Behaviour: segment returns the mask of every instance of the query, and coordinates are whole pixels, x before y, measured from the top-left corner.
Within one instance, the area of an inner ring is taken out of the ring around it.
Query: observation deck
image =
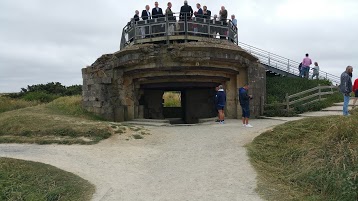
[[[168,44],[175,41],[178,42],[202,41],[207,38],[211,38],[221,40],[227,40],[237,45],[238,45],[238,29],[232,22],[230,19],[221,19],[210,16],[204,16],[196,17],[189,16],[189,13],[173,13],[173,15],[153,16],[152,19],[145,20],[133,19],[123,28],[120,49],[122,49],[128,46],[136,44],[155,43]]]

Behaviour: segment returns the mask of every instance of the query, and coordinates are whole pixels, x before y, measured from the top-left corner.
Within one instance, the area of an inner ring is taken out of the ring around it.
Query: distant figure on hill
[[[240,105],[242,109],[242,117],[243,127],[252,128],[253,126],[249,124],[250,112],[250,110],[249,103],[252,98],[252,95],[248,95],[248,91],[249,87],[247,83],[245,86],[239,89],[239,99]]]
[[[353,90],[353,92],[355,96],[353,103],[353,105],[352,109],[354,109],[358,98],[358,80],[357,78],[354,82],[352,92]]]
[[[352,76],[353,68],[352,66],[348,66],[345,71],[341,74],[340,81],[341,81],[340,88],[341,93],[343,93],[344,97],[343,114],[344,116],[348,116],[349,115],[348,111],[348,107],[350,99],[350,94],[352,91]]]
[[[317,62],[314,62],[314,66],[315,65],[312,69],[313,71],[312,80],[315,76],[318,81],[319,77],[319,70],[320,70],[319,66]]]
[[[299,77],[302,77],[303,73],[302,75],[302,69],[303,65],[302,62],[301,62],[298,67],[299,73]]]
[[[309,72],[311,63],[312,65],[312,61],[309,57],[309,54],[307,53],[305,58],[303,59],[302,66],[303,64],[302,70],[303,74],[302,77],[309,78]]]
[[[219,119],[219,123],[221,124],[225,124],[224,123],[225,116],[224,111],[226,103],[226,95],[222,85],[219,85],[219,88],[216,95],[216,100]]]

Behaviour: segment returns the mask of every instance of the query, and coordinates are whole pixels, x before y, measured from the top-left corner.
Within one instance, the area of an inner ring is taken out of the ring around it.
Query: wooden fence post
[[[289,113],[290,108],[289,104],[290,106],[289,101],[289,97],[287,92],[286,94],[286,101],[287,113]]]
[[[321,94],[321,85],[319,83],[318,88],[319,92],[318,90],[319,96],[319,100],[320,102],[322,97]]]

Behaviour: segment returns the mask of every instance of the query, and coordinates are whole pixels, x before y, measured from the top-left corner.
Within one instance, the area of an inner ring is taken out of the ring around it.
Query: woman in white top
[[[313,71],[312,80],[315,76],[317,80],[318,78],[319,80],[319,67],[317,62],[314,62],[314,66],[315,65],[312,69]]]

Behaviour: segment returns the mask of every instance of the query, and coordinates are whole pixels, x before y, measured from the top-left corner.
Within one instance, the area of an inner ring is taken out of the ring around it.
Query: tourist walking
[[[242,109],[242,120],[243,126],[248,128],[252,128],[253,126],[249,124],[250,112],[249,103],[252,98],[252,95],[248,95],[248,93],[249,87],[247,83],[246,85],[240,88],[239,91],[239,99],[240,105]]]
[[[352,76],[353,68],[352,66],[348,66],[345,71],[341,74],[340,81],[340,90],[342,94],[343,92],[344,99],[343,110],[343,114],[344,116],[348,116],[349,115],[348,111],[348,107],[350,99],[350,94],[352,91]]]
[[[358,80],[357,78],[354,82],[352,92],[353,90],[354,96],[353,105],[352,109],[354,109],[358,98]]]
[[[216,106],[218,111],[219,121],[220,124],[224,124],[225,115],[224,112],[225,107],[226,103],[226,95],[222,85],[218,85],[219,88],[216,95]]]
[[[312,65],[312,61],[309,57],[309,54],[307,53],[305,58],[303,59],[302,66],[302,77],[304,77],[308,79],[309,77],[309,72],[311,63]]]
[[[316,62],[314,62],[314,67],[312,69],[313,71],[312,80],[315,76],[318,81],[319,77],[319,73],[320,69],[318,63]]]

